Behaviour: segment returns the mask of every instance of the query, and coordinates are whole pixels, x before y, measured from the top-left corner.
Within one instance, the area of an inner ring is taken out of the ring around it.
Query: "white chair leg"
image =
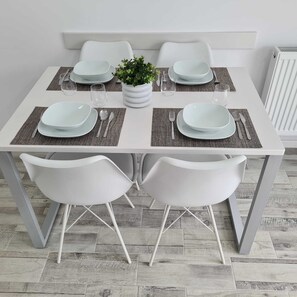
[[[152,266],[157,250],[158,246],[160,242],[160,240],[162,236],[166,221],[169,213],[170,207],[171,206],[167,205],[166,204],[163,216],[163,221],[162,221],[159,233],[154,250],[149,263],[149,266]]]
[[[149,207],[150,210],[153,206],[155,202],[155,199],[152,199],[151,203]]]
[[[106,203],[106,206],[108,210],[110,217],[111,217],[114,228],[117,234],[119,239],[122,246],[127,259],[128,263],[131,264],[131,260],[127,250],[124,242],[119,229],[113,212],[109,204],[110,203]]]
[[[64,235],[68,218],[69,216],[69,204],[66,204],[65,207],[63,219],[62,226],[61,234],[60,238],[60,242],[58,254],[57,263],[59,264],[61,261],[62,248],[63,248]]]
[[[124,194],[124,196],[128,202],[130,204],[131,208],[135,208],[134,204],[132,202],[127,195],[128,194]]]
[[[209,205],[208,208],[212,222],[214,229],[214,231],[218,245],[221,258],[223,264],[225,264],[225,260],[222,248],[221,243],[219,236],[215,219],[211,205]]]
[[[139,192],[140,190],[140,188],[137,180],[134,181],[136,187]]]

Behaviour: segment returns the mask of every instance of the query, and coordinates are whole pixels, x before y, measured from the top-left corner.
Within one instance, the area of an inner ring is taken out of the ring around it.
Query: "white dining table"
[[[153,92],[151,105],[143,108],[131,108],[123,106],[122,92],[108,92],[108,107],[126,107],[126,112],[118,144],[114,146],[52,145],[14,145],[10,143],[36,106],[42,106],[46,107],[56,102],[63,101],[76,101],[90,103],[90,91],[78,91],[72,96],[66,96],[60,91],[46,91],[47,87],[60,67],[48,67],[0,132],[0,163],[1,169],[17,205],[34,247],[43,248],[46,244],[59,207],[58,203],[52,202],[42,226],[38,222],[29,197],[23,185],[12,154],[14,152],[73,152],[96,153],[153,153],[212,154],[244,155],[253,156],[264,156],[264,162],[246,221],[243,225],[237,205],[235,194],[228,199],[229,207],[238,246],[239,253],[244,254],[249,253],[257,231],[261,222],[262,215],[270,194],[273,183],[280,166],[284,152],[284,148],[264,108],[261,100],[245,68],[228,68],[229,73],[236,88],[236,92],[230,92],[228,99],[228,108],[247,109],[262,146],[261,148],[201,147],[191,147],[151,146],[151,137],[153,108],[182,108],[187,104],[195,102],[211,102],[213,92],[177,92],[172,96],[165,96],[160,92]]]

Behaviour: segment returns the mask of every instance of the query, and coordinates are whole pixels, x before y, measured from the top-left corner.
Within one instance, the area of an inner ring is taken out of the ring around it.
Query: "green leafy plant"
[[[115,72],[114,75],[118,77],[122,82],[126,84],[135,86],[144,84],[149,83],[154,81],[159,73],[155,66],[150,63],[144,63],[144,56],[136,57],[130,60],[126,59],[122,60]]]

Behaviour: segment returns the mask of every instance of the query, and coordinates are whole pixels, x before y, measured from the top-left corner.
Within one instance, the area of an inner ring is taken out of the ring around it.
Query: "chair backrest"
[[[172,66],[175,62],[180,60],[197,59],[207,63],[211,66],[213,62],[211,50],[209,45],[201,40],[196,42],[182,43],[170,42],[166,42],[161,46],[158,58],[156,63],[157,67],[168,67]]]
[[[167,157],[163,157],[158,160],[146,176],[142,184],[145,191],[155,199],[166,204],[176,206],[202,206],[215,204],[225,200],[234,192],[242,180],[245,168],[246,160],[246,156],[238,156],[233,158],[220,161],[206,162],[190,162]]]
[[[51,199],[60,203],[82,205],[103,204],[114,200],[120,197],[128,191],[132,184],[132,182],[111,160],[104,156],[95,156],[87,158],[75,160],[51,160],[39,158],[28,154],[21,154],[20,156],[25,166],[32,181],[34,181],[44,195]]]
[[[86,41],[83,45],[81,51],[80,57],[80,61],[87,60],[105,60],[115,67],[120,64],[123,59],[133,59],[133,52],[131,46],[127,41],[107,42],[90,41]]]

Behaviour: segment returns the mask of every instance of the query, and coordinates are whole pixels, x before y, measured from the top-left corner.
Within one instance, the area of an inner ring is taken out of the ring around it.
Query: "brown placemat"
[[[103,122],[99,139],[96,136],[100,123],[99,115],[94,128],[87,134],[80,137],[70,138],[56,138],[48,137],[44,136],[37,132],[34,138],[30,138],[33,132],[40,119],[40,116],[47,107],[35,107],[34,109],[15,137],[10,144],[17,145],[67,145],[90,146],[117,146],[119,139],[123,122],[124,120],[126,109],[124,108],[106,108],[109,112],[113,111],[115,114],[115,119],[111,122],[106,139],[102,137],[105,130],[107,124],[107,120]],[[98,113],[100,111],[97,109]]]
[[[199,85],[195,85],[193,86],[176,84],[176,92],[214,92],[214,80],[213,80],[207,84]],[[214,69],[217,75],[218,80],[222,83],[230,85],[230,91],[234,91],[236,90],[230,76],[227,68],[223,67],[211,68]],[[59,76],[61,73],[65,73],[68,69],[72,71],[73,67],[60,67],[58,71],[49,85],[47,89],[49,91],[56,91],[61,89],[59,82]],[[121,83],[117,83],[117,79],[115,76],[110,82],[104,83],[107,91],[118,92],[122,91]],[[90,91],[90,85],[80,84],[77,83],[77,91]],[[153,82],[153,91],[156,92],[160,91],[160,86],[157,85],[156,82]],[[160,72],[169,70],[167,68],[159,68]]]
[[[176,91],[179,92],[213,92],[215,84],[214,83],[214,79],[208,83],[200,85],[182,85],[177,83],[176,86]],[[236,91],[234,85],[227,68],[223,67],[212,67],[213,70],[215,70],[217,77],[220,82],[221,83],[228,84],[230,87],[230,91]],[[153,85],[153,91],[160,91],[160,87],[158,87],[155,82]],[[161,74],[163,70],[167,71],[169,69],[167,68],[160,68]]]
[[[248,111],[245,109],[230,109],[230,112],[236,111],[241,113],[245,116],[246,120],[246,124],[250,133],[252,139],[250,140],[247,139],[244,128],[240,121],[240,126],[243,136],[243,140],[239,139],[237,131],[230,137],[225,139],[217,140],[202,140],[189,138],[180,133],[175,123],[174,127],[175,131],[175,140],[171,140],[171,124],[168,118],[169,111],[175,111],[176,116],[181,109],[159,108],[153,108],[152,130],[151,141],[151,146],[178,147],[215,147],[238,148],[261,148],[262,146],[260,142],[251,120]]]

